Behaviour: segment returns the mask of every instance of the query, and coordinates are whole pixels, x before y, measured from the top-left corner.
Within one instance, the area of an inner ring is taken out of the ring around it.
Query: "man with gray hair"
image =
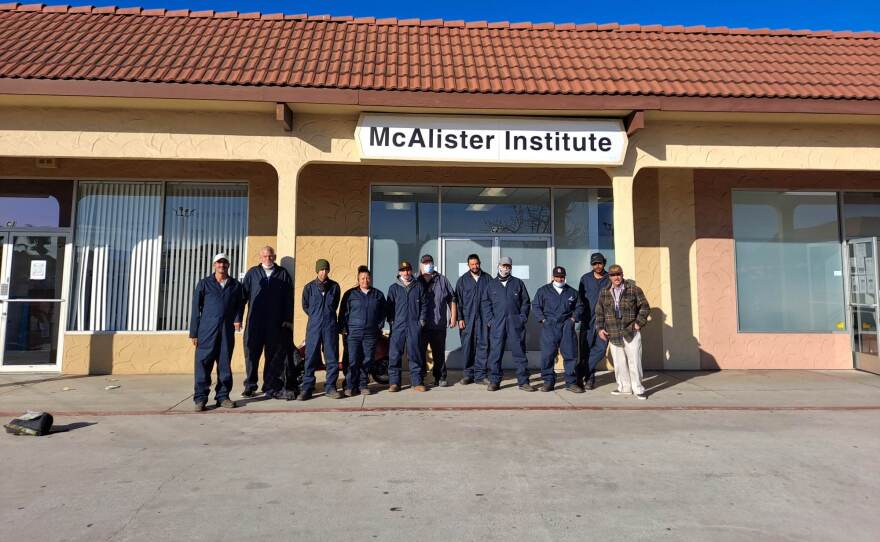
[[[243,397],[254,397],[257,392],[260,356],[265,354],[262,390],[268,398],[281,398],[283,394],[282,367],[277,367],[276,354],[284,336],[281,332],[285,323],[292,324],[293,314],[293,282],[287,270],[275,264],[276,254],[273,247],[266,245],[260,251],[260,263],[250,268],[242,281],[248,308],[247,322],[244,339],[246,370]]]

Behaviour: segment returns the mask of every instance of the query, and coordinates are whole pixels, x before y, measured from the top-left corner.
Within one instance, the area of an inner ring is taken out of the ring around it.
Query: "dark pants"
[[[323,325],[316,325],[307,327],[306,342],[306,351],[305,370],[302,383],[303,392],[314,390],[316,383],[315,373],[320,362],[322,351],[323,355],[326,373],[325,392],[336,391],[339,369],[339,342],[336,324],[329,324]]]
[[[430,345],[433,361],[432,372],[435,384],[442,380],[447,380],[446,352],[445,354],[447,332],[445,328],[431,328],[427,327],[422,330],[421,354],[423,359],[427,360],[427,349]],[[423,380],[425,375],[423,372]]]
[[[517,318],[507,317],[499,324],[494,324],[490,329],[488,370],[490,383],[500,384],[503,375],[502,368],[502,360],[505,350],[509,350],[516,365],[516,372],[518,385],[527,384],[529,380],[528,369],[528,362],[525,351],[525,326]]]
[[[249,322],[245,332],[244,341],[246,368],[244,387],[245,391],[256,391],[258,387],[259,363],[262,355],[264,359],[262,391],[278,391],[284,386],[281,377],[283,367],[279,367],[277,362],[278,358],[277,354],[281,343],[280,336],[281,323],[269,325]],[[270,334],[269,330],[273,330]]]
[[[421,327],[416,323],[408,323],[402,326],[393,325],[389,345],[389,383],[401,385],[402,357],[405,350],[409,361],[410,380],[412,387],[423,384],[422,376],[425,369],[425,362],[421,355]]]
[[[541,351],[541,377],[545,384],[555,385],[556,376],[554,367],[557,351],[562,353],[564,363],[565,385],[572,385],[578,383],[577,370],[578,343],[573,321],[566,319],[563,323],[551,322],[545,322],[542,328],[540,341]]]
[[[598,363],[606,357],[608,342],[600,338],[591,323],[591,327],[581,331],[580,356],[579,370],[577,377],[578,381],[589,380],[594,380],[595,371]]]
[[[346,387],[350,389],[361,389],[366,388],[378,338],[378,332],[374,331],[370,332],[350,328],[345,342],[348,355],[348,360],[345,377]]]
[[[469,379],[478,381],[486,378],[487,374],[488,350],[488,333],[481,321],[477,321],[466,325],[465,329],[460,330],[461,348],[462,356],[464,361],[463,376]]]
[[[207,402],[211,385],[211,375],[215,362],[217,365],[217,383],[215,389],[215,398],[218,402],[228,398],[233,385],[233,378],[231,368],[231,358],[234,345],[224,346],[226,345],[218,344],[212,348],[197,347],[195,355],[195,370],[194,403]]]

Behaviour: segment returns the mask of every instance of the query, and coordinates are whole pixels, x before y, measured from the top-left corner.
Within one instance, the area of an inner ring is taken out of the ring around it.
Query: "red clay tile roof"
[[[519,95],[624,96],[880,100],[880,34],[868,32],[829,32],[623,25],[499,23],[428,20],[407,20],[203,11],[0,4],[0,79],[199,84],[204,85]]]

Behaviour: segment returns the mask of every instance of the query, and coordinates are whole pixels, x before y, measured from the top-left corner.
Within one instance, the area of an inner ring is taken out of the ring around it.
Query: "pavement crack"
[[[128,528],[128,527],[140,513],[144,507],[156,499],[166,485],[174,481],[182,474],[191,470],[197,464],[194,462],[190,464],[174,473],[168,478],[160,483],[151,495],[142,502],[131,514],[122,526],[111,534],[105,541],[109,542],[114,539]]]

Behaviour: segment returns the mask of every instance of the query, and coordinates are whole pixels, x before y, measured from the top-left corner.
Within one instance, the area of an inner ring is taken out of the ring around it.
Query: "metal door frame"
[[[47,372],[56,373],[61,371],[63,352],[63,346],[68,314],[68,302],[67,295],[74,254],[73,249],[72,228],[37,228],[33,229],[11,228],[0,228],[0,234],[3,238],[2,249],[2,266],[0,266],[0,373],[18,373]],[[57,322],[57,354],[53,364],[19,365],[3,365],[3,359],[5,351],[7,310],[6,306],[10,303],[16,303],[26,301],[47,301],[59,303],[59,318]],[[14,251],[13,239],[16,235],[35,236],[63,236],[65,240],[64,244],[60,246],[64,252],[64,262],[62,270],[61,297],[53,299],[31,299],[9,300],[11,273],[11,262]]]
[[[850,245],[855,244],[871,244],[873,249],[874,285],[874,301],[875,332],[877,336],[878,346],[880,346],[880,329],[878,325],[880,314],[880,262],[878,262],[878,237],[861,237],[845,240],[844,245],[845,281],[845,298],[846,320],[850,329],[850,341],[854,369],[877,373],[880,368],[880,364],[872,370],[862,367],[860,361],[862,353],[857,350],[856,335],[857,330],[861,335],[861,330],[857,329],[857,322],[853,321],[853,310],[861,307],[869,309],[868,305],[852,303],[851,265],[850,258]],[[880,352],[876,357],[880,360]]]

